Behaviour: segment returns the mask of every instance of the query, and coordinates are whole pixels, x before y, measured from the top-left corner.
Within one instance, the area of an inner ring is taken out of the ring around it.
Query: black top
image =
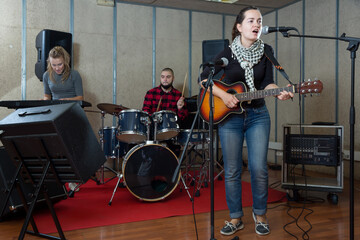
[[[245,71],[240,65],[236,57],[232,53],[230,47],[227,47],[214,58],[215,60],[223,57],[227,58],[229,62],[226,67],[216,66],[214,75],[221,71],[223,68],[224,72],[224,77],[222,81],[227,84],[231,84],[240,81],[244,83],[248,89],[245,78]],[[254,85],[257,90],[262,90],[268,85],[274,83],[273,74],[273,66],[269,59],[264,54],[260,60],[260,62],[253,67],[254,75]],[[246,101],[241,104],[245,108],[251,107],[256,108],[266,105],[264,99],[254,99],[249,105]],[[201,74],[201,80],[208,78],[210,68],[207,66]],[[265,47],[270,47],[273,53],[273,48],[265,43]]]

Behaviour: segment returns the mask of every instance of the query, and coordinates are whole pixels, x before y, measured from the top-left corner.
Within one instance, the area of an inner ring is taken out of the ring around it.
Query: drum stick
[[[182,94],[182,98],[184,95],[184,93],[187,79],[187,71],[184,79]]]
[[[161,97],[158,104],[156,111],[157,112],[158,112],[162,99],[162,95]]]

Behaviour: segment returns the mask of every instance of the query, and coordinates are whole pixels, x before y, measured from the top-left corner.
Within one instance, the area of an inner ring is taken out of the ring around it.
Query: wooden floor
[[[327,192],[317,191],[307,192],[308,200],[306,204],[290,201],[287,203],[273,203],[268,205],[268,211],[267,215],[269,220],[271,230],[271,234],[267,236],[258,236],[254,231],[254,223],[251,216],[251,208],[249,207],[244,209],[245,215],[243,219],[245,225],[244,229],[231,236],[222,236],[219,232],[225,220],[228,220],[228,211],[217,211],[214,215],[215,222],[213,231],[215,239],[229,240],[237,236],[241,239],[326,239],[349,239],[349,182],[345,179],[343,192],[338,194],[339,200],[337,206],[327,199]],[[77,240],[84,239],[88,240],[133,239],[163,240],[176,239],[211,239],[211,229],[210,213],[204,213],[195,215],[196,221],[196,226],[194,223],[194,215],[174,217],[156,220],[123,224],[110,226],[71,231],[65,232],[66,239]],[[0,223],[0,239],[17,239],[21,229],[24,219],[7,220]],[[360,230],[359,226],[360,222],[359,212],[360,186],[359,182],[355,182],[355,239],[360,239]],[[269,182],[278,189],[283,191],[280,185],[280,171],[270,170],[269,175]],[[26,234],[25,239],[42,239],[37,237]],[[244,176],[244,180],[249,180],[249,173],[245,171]],[[293,237],[283,229],[285,229],[296,237]],[[304,231],[308,231],[308,236],[304,236]],[[296,224],[293,218],[298,218]],[[294,191],[289,191],[291,196]],[[305,192],[300,194],[305,197]]]

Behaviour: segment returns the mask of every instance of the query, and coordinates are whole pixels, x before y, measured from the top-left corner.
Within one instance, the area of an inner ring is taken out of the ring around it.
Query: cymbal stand
[[[203,154],[203,158],[204,160],[201,167],[199,177],[197,183],[197,191],[195,192],[195,196],[200,196],[200,190],[203,185],[205,186],[203,187],[208,187],[208,182],[212,181],[211,180],[209,172],[210,172],[211,166],[210,167],[211,162],[209,157],[206,157],[206,153],[209,153],[208,149],[206,149],[206,144],[209,144],[210,140],[209,138],[204,138],[202,143]],[[220,178],[224,171],[223,165],[216,159],[215,158],[213,162],[214,162],[214,166],[221,170],[220,171],[213,179],[215,180]],[[215,142],[218,142],[217,138],[217,134],[215,134]],[[216,154],[215,154],[217,157],[217,150],[218,148],[216,146]]]
[[[192,199],[190,192],[189,191],[189,187],[187,186],[185,181],[181,173],[180,178],[181,179],[183,186],[183,188],[180,187],[180,191],[181,193],[182,189],[185,189],[190,199],[190,201],[193,201],[193,197]]]
[[[194,162],[196,158],[196,156],[200,153],[198,153],[193,149],[197,146],[193,144],[189,144],[186,151],[187,151],[185,159],[187,159],[187,163],[186,161],[185,166],[182,167],[182,175],[187,183],[190,185],[194,185],[195,181],[195,171],[193,175],[190,172],[193,167]],[[195,157],[190,153],[195,152]]]
[[[194,171],[193,176],[190,172],[190,170],[193,166],[194,161],[195,163],[196,157],[197,156],[203,157],[202,156],[196,149],[195,149],[197,145],[195,144],[189,144],[186,151],[187,151],[186,157],[188,161],[184,167],[184,169],[181,174],[181,178],[183,183],[183,188],[187,191],[191,201],[192,199],[192,198],[188,190],[189,189],[188,185],[194,186],[195,187],[196,180],[196,176],[195,169],[192,171]],[[194,157],[193,155],[192,157],[191,153],[195,153]],[[180,191],[182,191],[182,187],[180,185]]]
[[[195,195],[196,197],[200,196],[200,190],[204,183],[204,187],[208,187],[208,182],[210,182],[209,176],[210,162],[209,154],[205,154],[208,153],[208,152],[205,145],[209,143],[210,142],[206,139],[202,139],[204,140],[199,144],[197,145],[202,147],[202,153],[201,153],[203,161],[199,172],[198,181],[196,181],[196,190]]]

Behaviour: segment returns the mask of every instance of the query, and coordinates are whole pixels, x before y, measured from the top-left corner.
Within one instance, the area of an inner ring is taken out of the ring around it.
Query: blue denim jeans
[[[253,201],[253,212],[257,215],[261,215],[265,214],[267,209],[268,187],[268,178],[267,157],[270,129],[270,117],[266,106],[258,108],[252,108],[248,109],[242,114],[232,114],[225,120],[219,124],[219,133],[221,144],[224,163],[226,199],[230,214],[230,218],[240,218],[243,216],[242,201],[242,195],[241,178],[243,162],[242,154],[244,138],[246,140],[248,152],[248,167],[251,177],[251,185]]]

